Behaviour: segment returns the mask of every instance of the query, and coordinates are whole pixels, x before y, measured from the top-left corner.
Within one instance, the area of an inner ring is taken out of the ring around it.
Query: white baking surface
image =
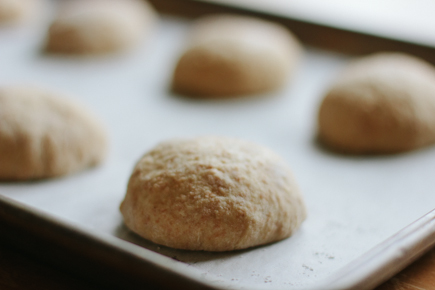
[[[435,204],[433,169],[435,165],[435,148],[430,148],[406,154],[383,157],[368,157],[362,158],[336,155],[322,149],[315,143],[315,120],[320,98],[337,72],[349,59],[345,56],[309,49],[294,79],[281,91],[257,97],[223,101],[203,101],[184,98],[171,94],[168,87],[173,66],[184,43],[189,22],[165,17],[159,24],[152,38],[130,53],[93,59],[67,58],[45,55],[40,52],[48,22],[44,20],[19,28],[0,28],[0,85],[31,83],[70,94],[92,108],[106,123],[111,139],[111,150],[107,162],[100,167],[60,179],[21,183],[0,183],[0,193],[96,233],[114,235],[185,263],[186,269],[194,268],[201,272],[206,280],[219,281],[234,288],[251,289],[255,285],[263,289],[297,289],[317,283],[432,209]],[[289,239],[269,245],[241,251],[221,253],[192,252],[175,250],[153,244],[134,235],[124,227],[118,208],[124,194],[128,178],[134,164],[143,153],[162,140],[174,137],[186,137],[211,134],[234,136],[263,144],[283,156],[293,170],[307,203],[309,216],[299,231]]]

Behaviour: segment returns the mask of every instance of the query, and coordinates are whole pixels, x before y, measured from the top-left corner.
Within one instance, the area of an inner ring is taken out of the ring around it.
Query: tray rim
[[[0,230],[2,234],[2,241],[46,263],[74,274],[88,281],[114,289],[141,289],[145,286],[152,287],[146,289],[190,289],[213,290],[222,289],[216,284],[204,280],[194,272],[174,266],[179,262],[173,261],[172,266],[165,262],[171,259],[162,255],[123,240],[115,236],[93,232],[76,226],[37,209],[4,196],[0,192]],[[419,219],[340,269],[325,280],[309,289],[344,289],[348,290],[365,289],[372,289],[389,279],[426,252],[435,244],[435,209]]]
[[[309,19],[299,18],[287,15],[279,15],[249,7],[246,5],[236,3],[232,4],[219,2],[218,0],[147,0],[159,13],[173,15],[190,18],[197,18],[208,14],[221,13],[233,13],[262,18],[270,21],[277,22],[285,26],[289,29],[306,45],[351,55],[364,55],[384,51],[392,51],[409,53],[422,58],[435,65],[435,47],[427,45],[386,36],[376,35],[367,32],[348,29],[321,22],[315,22]]]
[[[209,283],[200,280],[200,276],[191,271],[176,269],[177,262],[169,258],[111,235],[93,232],[57,218],[52,215],[4,196],[0,192],[0,230],[2,234],[2,242],[6,243],[23,252],[51,265],[77,275],[89,281],[115,289],[143,289],[144,285],[159,289],[199,289],[210,290],[218,288]],[[173,261],[172,266],[166,261]]]
[[[156,256],[163,256],[130,243],[114,236],[100,234],[80,228],[37,209],[3,196],[0,191],[0,228],[2,232],[2,241],[11,245],[42,261],[76,274],[86,280],[91,280],[108,288],[123,289],[128,285],[130,289],[143,289],[144,285],[166,289],[219,289],[216,285],[202,280],[199,276],[170,267]],[[197,7],[189,13],[177,13],[190,17],[197,17],[211,12],[238,13],[256,16],[279,22],[293,30],[306,44],[352,54],[365,54],[387,48],[400,47],[402,51],[410,52],[435,64],[435,48],[413,43],[371,35],[303,20],[274,15],[241,7],[235,7],[215,3],[218,1],[186,0],[149,0],[159,11],[174,14],[177,6]],[[435,244],[435,212],[432,211],[341,269],[320,285],[314,289],[371,289],[391,277],[427,251]],[[354,40],[351,46],[341,47],[333,41],[340,38]],[[322,39],[316,39],[315,34],[322,31],[331,36],[328,43]],[[135,252],[139,248],[151,254],[148,258]],[[109,259],[104,255],[108,253],[115,254]],[[359,46],[365,42],[368,46]]]

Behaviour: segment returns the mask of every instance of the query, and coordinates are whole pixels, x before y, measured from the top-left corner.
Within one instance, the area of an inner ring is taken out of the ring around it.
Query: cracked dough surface
[[[381,53],[356,60],[350,64],[342,73],[326,95],[320,107],[318,118],[318,129],[319,139],[330,148],[343,152],[356,153],[394,153],[416,149],[435,142],[435,70],[432,65],[420,59],[409,55],[397,53]]]
[[[72,173],[100,163],[105,158],[107,149],[107,140],[105,129],[92,113],[82,105],[53,92],[33,87],[20,86],[0,87],[0,180],[23,180],[47,178],[60,176]]]
[[[277,241],[290,236],[300,225],[306,216],[306,209],[300,193],[291,172],[281,158],[271,151],[258,145],[241,140],[223,137],[201,137],[192,139],[175,139],[161,143],[144,155],[136,165],[130,178],[125,199],[120,206],[126,225],[139,235],[156,243],[175,248],[191,250],[222,251],[241,249]]]

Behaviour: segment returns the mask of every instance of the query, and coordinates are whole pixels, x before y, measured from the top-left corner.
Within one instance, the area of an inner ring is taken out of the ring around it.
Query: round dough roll
[[[141,40],[150,32],[156,19],[154,11],[145,1],[137,0],[69,0],[61,5],[58,15],[49,28],[46,50],[50,52],[73,54],[97,54],[106,53],[124,50],[136,44]]]
[[[276,89],[284,85],[293,72],[301,56],[301,46],[294,36],[284,27],[278,24],[250,17],[230,15],[215,15],[202,18],[193,25],[189,46],[179,59],[173,75],[172,86],[173,90],[182,94],[200,97],[227,97],[241,95],[262,93]]]
[[[24,21],[30,17],[36,8],[36,2],[42,2],[39,0],[0,0],[0,25],[5,24],[9,24]]]
[[[306,216],[306,210],[300,193],[290,171],[281,158],[269,150],[254,144],[235,139],[220,137],[201,137],[193,139],[177,139],[161,143],[143,156],[136,166],[130,178],[125,199],[120,207],[126,225],[139,235],[156,243],[175,248],[191,250],[222,251],[241,249],[277,241],[290,236],[300,225]]]
[[[393,153],[412,150],[435,142],[435,70],[431,65],[420,59],[408,55],[396,53],[381,53],[360,59],[350,64],[344,71],[326,95],[320,107],[318,118],[318,132],[320,140],[329,147],[340,151],[352,153]]]
[[[100,163],[106,155],[107,147],[107,138],[104,128],[91,112],[81,105],[52,92],[32,87],[0,87],[0,180],[25,180],[55,177],[75,172]]]

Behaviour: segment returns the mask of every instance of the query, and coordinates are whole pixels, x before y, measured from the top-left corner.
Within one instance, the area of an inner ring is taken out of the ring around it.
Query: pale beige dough
[[[284,27],[278,24],[250,17],[231,15],[212,15],[197,20],[193,25],[188,47],[179,59],[173,74],[172,87],[174,91],[182,94],[199,97],[229,97],[250,94],[256,94],[275,90],[283,86],[290,78],[298,64],[302,50],[298,40]]]
[[[146,1],[138,0],[68,0],[64,3],[60,5],[58,15],[49,28],[46,50],[50,52],[72,54],[101,54],[125,50],[135,45],[150,34],[157,18],[155,12]]]
[[[5,24],[10,24],[17,23],[25,21],[30,18],[33,12],[37,9],[36,4],[40,4],[41,0],[0,0],[0,25]]]
[[[59,94],[35,87],[23,86],[6,86],[0,88],[0,180],[25,180],[55,177],[73,173],[102,162],[106,155],[108,143],[104,127],[90,111],[82,105]]]
[[[201,137],[192,139],[175,139],[161,143],[144,155],[136,165],[129,181],[126,196],[121,205],[121,210],[126,225],[139,235],[156,243],[175,248],[191,250],[222,251],[241,249],[277,241],[290,236],[300,225],[306,216],[306,209],[301,195],[291,172],[282,159],[271,151],[258,145],[241,140],[223,137]]]
[[[422,60],[412,56],[396,53],[380,53],[357,60],[350,64],[343,72],[326,95],[320,107],[318,118],[318,132],[320,140],[329,147],[340,151],[352,153],[393,153],[415,149],[435,142],[435,70],[431,65]]]

